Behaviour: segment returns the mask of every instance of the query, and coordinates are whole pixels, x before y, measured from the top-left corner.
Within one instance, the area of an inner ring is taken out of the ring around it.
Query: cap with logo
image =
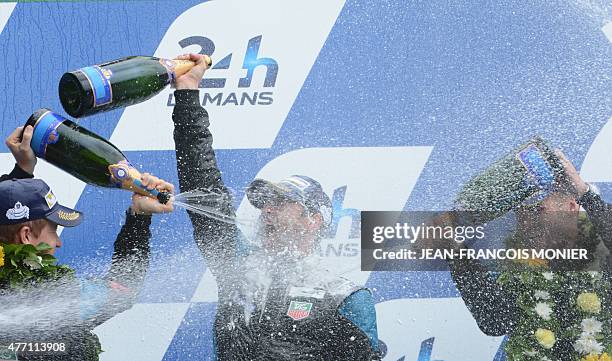
[[[301,203],[311,212],[321,214],[325,225],[330,225],[332,218],[332,204],[330,199],[324,191],[321,185],[316,181],[309,177],[301,175],[294,175],[276,183],[261,179],[255,179],[249,186],[247,190],[247,197],[252,205],[260,209],[269,201],[281,198],[290,200]]]
[[[37,179],[14,179],[0,182],[0,225],[12,225],[42,219],[46,219],[52,222],[65,227],[73,227],[79,225],[82,221],[83,217],[82,213],[67,207],[60,205],[50,188],[44,181]]]

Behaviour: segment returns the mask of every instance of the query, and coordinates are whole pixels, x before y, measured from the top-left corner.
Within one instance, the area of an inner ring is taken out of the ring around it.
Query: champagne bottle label
[[[47,145],[56,143],[59,139],[59,135],[57,129],[60,124],[66,120],[66,119],[50,111],[47,111],[41,115],[39,119],[37,119],[34,126],[34,130],[31,142],[31,146],[37,156],[44,159],[45,158]]]
[[[98,107],[112,102],[113,97],[111,84],[112,70],[102,68],[98,66],[91,66],[89,67],[82,68],[78,70],[88,79],[94,94],[94,101],[93,108]]]
[[[160,59],[159,61],[161,65],[165,67],[168,73],[169,79],[172,84],[176,79],[176,75],[175,70],[176,62],[172,60],[168,59]]]
[[[555,173],[547,160],[535,144],[531,144],[517,153],[517,158],[525,168],[526,172],[523,181],[525,186],[534,189],[533,193],[523,201],[523,204],[532,204],[537,203],[544,199],[551,193],[555,179]]]
[[[164,204],[170,200],[168,193],[161,194],[156,188],[150,190],[145,187],[141,180],[142,176],[140,172],[133,167],[127,160],[115,164],[109,165],[108,169],[111,175],[111,183],[115,185],[118,188],[131,191],[142,195],[155,197]]]
[[[111,180],[114,185],[118,188],[129,189],[133,186],[133,182],[135,178],[139,177],[139,174],[128,161],[122,161],[117,164],[113,164],[108,166],[109,171],[111,175]]]

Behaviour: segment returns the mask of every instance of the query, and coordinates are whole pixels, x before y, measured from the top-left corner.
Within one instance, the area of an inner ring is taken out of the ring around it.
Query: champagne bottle
[[[156,198],[163,204],[167,203],[171,197],[170,193],[146,189],[141,182],[141,173],[133,167],[122,152],[112,144],[102,137],[47,109],[43,108],[33,113],[25,124],[35,127],[30,145],[37,157],[41,158],[89,184],[110,188],[120,188],[143,195]]]
[[[132,56],[102,64],[87,67],[65,73],[60,80],[59,87],[60,100],[66,112],[73,117],[82,117],[109,110],[139,103],[152,97],[160,92],[178,77],[189,71],[196,63],[186,60],[173,60],[144,56]],[[210,58],[206,57],[207,64],[211,64]]]
[[[547,197],[554,190],[555,186],[564,180],[565,174],[562,164],[550,145],[540,137],[536,137],[518,147],[473,178],[462,188],[456,200],[457,209],[480,212],[479,218],[482,223],[500,216],[520,205],[537,203]]]

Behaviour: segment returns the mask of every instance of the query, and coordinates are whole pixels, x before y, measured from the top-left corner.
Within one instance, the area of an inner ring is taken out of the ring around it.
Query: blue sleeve
[[[106,281],[101,280],[79,279],[80,283],[80,315],[82,320],[87,320],[98,316],[101,311],[109,300],[109,290]]]
[[[348,296],[340,307],[339,312],[353,323],[367,335],[374,351],[378,351],[378,339],[376,317],[376,313],[372,296],[369,290],[363,289]]]
[[[117,282],[105,279],[92,279],[80,278],[80,300],[79,304],[81,320],[85,321],[92,322],[92,325],[96,326],[106,321],[117,314],[129,309],[133,306],[136,301],[137,292]]]

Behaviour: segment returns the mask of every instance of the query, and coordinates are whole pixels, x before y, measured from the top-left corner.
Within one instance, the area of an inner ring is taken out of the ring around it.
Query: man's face
[[[577,214],[579,210],[579,206],[572,195],[567,194],[559,192],[555,192],[550,195],[543,200],[541,206],[542,210],[547,213],[558,212],[566,212],[573,213]]]
[[[37,232],[29,227],[23,227],[19,232],[20,239],[21,243],[37,246],[42,243],[48,244],[52,248],[47,252],[53,255],[56,249],[61,247],[62,243],[57,233],[57,224],[53,223],[49,221],[45,221],[43,227]]]
[[[309,253],[316,239],[321,226],[320,215],[310,215],[302,204],[294,201],[283,199],[275,199],[268,202],[262,207],[260,219],[261,232],[264,248],[271,251],[280,252],[286,250],[296,250],[302,253]]]
[[[577,240],[579,211],[580,207],[575,200],[573,196],[563,193],[554,193],[542,201],[541,208],[541,224],[545,225],[546,229],[545,233],[550,235],[548,243],[551,248],[571,248],[575,246]]]

